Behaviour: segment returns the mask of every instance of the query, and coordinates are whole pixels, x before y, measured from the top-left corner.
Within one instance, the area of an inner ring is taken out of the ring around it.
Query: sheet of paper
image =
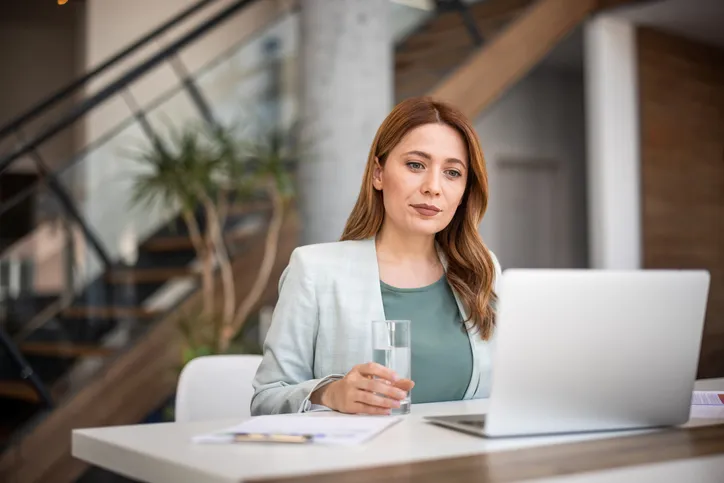
[[[311,417],[307,415],[273,415],[254,417],[238,425],[226,428],[216,432],[195,436],[192,440],[197,443],[230,443],[234,434],[295,435],[312,435],[313,443],[336,445],[352,445],[359,444],[375,436],[400,421],[401,417],[347,416],[319,417]]]
[[[692,405],[690,412],[690,418],[697,419],[705,419],[724,420],[724,405]]]
[[[717,406],[724,406],[724,392],[714,391],[694,391],[692,399],[692,405]]]

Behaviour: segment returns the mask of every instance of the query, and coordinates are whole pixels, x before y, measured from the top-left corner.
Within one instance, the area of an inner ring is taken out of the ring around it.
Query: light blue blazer
[[[264,357],[253,381],[254,393],[251,403],[251,415],[271,414],[309,411],[313,407],[308,398],[315,389],[343,377],[354,365],[372,361],[371,334],[371,320],[385,320],[374,237],[363,241],[349,241],[311,245],[296,248],[280,279],[278,300],[264,345]],[[490,390],[491,355],[493,341],[482,341],[478,331],[468,331],[473,357],[473,372],[463,399],[488,397]],[[495,285],[500,276],[500,266],[493,255],[496,269]],[[461,316],[466,317],[459,297],[455,294]]]

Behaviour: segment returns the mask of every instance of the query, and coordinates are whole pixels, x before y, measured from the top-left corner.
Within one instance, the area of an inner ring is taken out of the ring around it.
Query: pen
[[[217,443],[257,442],[295,443],[300,444],[312,442],[315,436],[308,434],[302,434],[298,435],[286,434],[260,433],[229,433],[225,434],[208,435],[195,438],[196,442]]]
[[[277,434],[253,433],[235,433],[233,436],[233,442],[270,442],[293,443],[306,443],[313,440],[313,436],[305,434],[301,435]]]

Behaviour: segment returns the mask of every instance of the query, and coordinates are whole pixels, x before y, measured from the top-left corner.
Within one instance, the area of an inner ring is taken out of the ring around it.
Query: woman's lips
[[[434,205],[418,204],[414,204],[416,205],[411,205],[417,212],[424,216],[431,217],[436,215],[442,211]]]

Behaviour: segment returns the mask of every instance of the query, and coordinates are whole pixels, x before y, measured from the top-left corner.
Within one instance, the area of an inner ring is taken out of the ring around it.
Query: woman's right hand
[[[391,408],[398,408],[401,400],[405,398],[415,383],[409,379],[400,379],[392,370],[374,362],[356,365],[346,374],[344,378],[329,384],[316,391],[312,396],[312,402],[320,404],[340,412],[355,414],[390,414]]]

